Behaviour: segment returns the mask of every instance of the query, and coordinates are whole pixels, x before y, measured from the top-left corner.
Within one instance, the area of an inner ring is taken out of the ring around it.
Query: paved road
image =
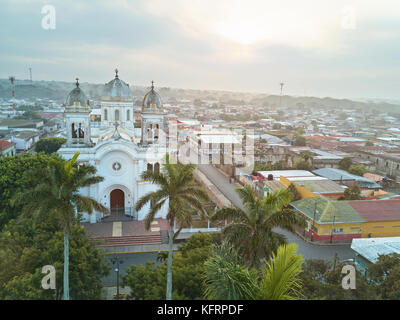
[[[289,243],[297,243],[299,246],[298,252],[302,254],[305,259],[327,259],[325,260],[333,259],[336,253],[341,260],[353,258],[354,254],[350,247],[350,244],[346,245],[323,246],[315,245],[306,242],[299,237],[285,230],[277,228],[274,231],[284,234],[287,238]],[[235,206],[243,209],[243,205],[235,190],[236,186],[230,183],[228,178],[214,167],[210,165],[198,165],[198,168]]]

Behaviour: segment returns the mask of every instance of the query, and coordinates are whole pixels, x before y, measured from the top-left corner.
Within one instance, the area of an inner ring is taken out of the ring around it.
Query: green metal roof
[[[314,211],[315,213],[315,222],[322,224],[327,224],[333,222],[333,217],[335,217],[335,223],[358,223],[365,222],[365,220],[349,203],[349,201],[333,201],[320,197],[313,197],[296,201],[291,203],[293,207],[301,212],[309,218],[314,220]]]

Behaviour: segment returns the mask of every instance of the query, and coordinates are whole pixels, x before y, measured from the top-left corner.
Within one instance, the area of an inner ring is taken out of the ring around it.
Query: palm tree
[[[27,213],[32,212],[37,215],[48,214],[55,214],[59,219],[64,235],[64,300],[69,300],[69,238],[71,234],[72,225],[77,222],[76,216],[76,212],[86,212],[91,215],[94,210],[105,213],[109,210],[91,197],[82,196],[79,192],[80,189],[103,181],[103,177],[95,176],[96,170],[93,166],[77,165],[76,161],[79,155],[78,151],[69,161],[65,161],[59,158],[50,160],[48,166],[36,172],[27,172],[26,174],[33,175],[40,181],[33,189],[25,191],[14,198],[13,202],[25,205],[23,211]]]
[[[242,188],[237,188],[236,191],[239,195],[245,207],[245,211],[235,207],[222,208],[212,216],[211,220],[223,220],[230,219],[231,223],[224,227],[222,231],[223,238],[235,248],[245,259],[249,266],[256,267],[260,266],[261,259],[270,257],[272,253],[276,251],[279,246],[286,243],[286,238],[282,235],[273,231],[272,228],[279,227],[295,233],[296,225],[305,225],[304,220],[297,215],[291,210],[286,208],[291,201],[291,194],[285,189],[274,191],[270,193],[262,199],[258,198],[250,186]]]
[[[150,208],[145,218],[145,226],[146,230],[150,229],[151,223],[163,205],[168,204],[168,210],[167,219],[169,222],[169,245],[168,258],[167,281],[166,300],[172,300],[172,270],[173,248],[173,242],[185,225],[191,225],[194,208],[202,215],[205,214],[204,202],[209,200],[207,193],[203,190],[197,187],[194,181],[193,171],[196,165],[190,164],[170,164],[169,155],[167,152],[161,172],[151,171],[144,171],[141,176],[143,180],[151,182],[159,186],[158,190],[153,192],[149,192],[138,200],[135,207],[136,212],[140,210],[148,203],[150,203]],[[179,226],[178,232],[174,232],[175,223]]]
[[[267,261],[264,268],[258,290],[256,296],[257,299],[264,300],[295,300],[301,298],[301,287],[302,283],[299,276],[302,271],[302,267],[304,260],[302,255],[296,255],[298,245],[293,243],[292,244],[284,245],[279,247],[276,254],[272,252],[272,257],[269,262]]]
[[[218,300],[293,300],[302,298],[301,287],[302,283],[299,276],[302,271],[303,257],[296,254],[297,244],[291,244],[278,247],[277,254],[273,253],[269,262],[265,261],[265,266],[261,275],[253,269],[249,270],[243,265],[243,259],[239,258],[236,252],[226,244],[221,245],[223,246],[213,248],[210,257],[205,263],[204,289],[204,294],[207,299]]]
[[[242,257],[239,257],[234,249],[230,245],[225,242],[220,246],[213,247],[211,251],[210,256],[204,263],[205,268],[204,283],[204,295],[207,299],[214,300],[252,300],[256,298],[255,294],[258,283],[257,282],[257,276],[254,272],[254,270],[250,271],[245,267]]]

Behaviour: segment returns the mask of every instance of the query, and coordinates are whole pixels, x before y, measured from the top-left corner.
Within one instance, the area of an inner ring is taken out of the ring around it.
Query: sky
[[[106,83],[114,77],[114,69],[118,68],[120,78],[132,85],[149,85],[153,79],[156,86],[192,89],[223,90],[280,94],[280,83],[284,82],[283,93],[291,95],[344,98],[400,99],[400,2],[396,0],[208,0],[57,0],[53,1],[27,0],[0,0],[0,79],[13,75],[18,79],[28,79],[31,67],[34,80],[49,80],[72,81],[78,76],[81,82]],[[45,8],[53,7],[55,16]]]

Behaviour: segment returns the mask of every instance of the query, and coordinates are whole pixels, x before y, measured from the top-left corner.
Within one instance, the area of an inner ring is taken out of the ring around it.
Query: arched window
[[[157,140],[159,136],[159,124],[156,124],[155,127],[155,131],[154,138]]]
[[[127,110],[127,118],[126,116],[128,122],[129,120],[130,122],[130,110]]]
[[[104,120],[107,121],[108,121],[108,116],[107,109],[104,109]]]
[[[153,171],[153,165],[150,163],[148,163],[147,166],[147,171]]]
[[[119,121],[119,110],[115,110],[115,121]]]
[[[160,165],[158,162],[154,164],[154,172],[155,172],[159,173],[160,171]]]

